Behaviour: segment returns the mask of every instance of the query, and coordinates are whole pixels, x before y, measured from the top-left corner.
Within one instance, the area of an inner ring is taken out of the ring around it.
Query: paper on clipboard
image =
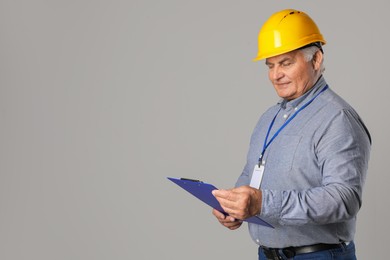
[[[168,177],[168,179],[187,191],[197,198],[213,208],[225,214],[226,214],[219,203],[217,199],[212,195],[212,191],[218,188],[210,184],[199,181],[192,180],[186,179],[181,179]],[[243,220],[249,223],[253,223],[273,228],[273,226],[268,223],[257,216],[254,216]]]

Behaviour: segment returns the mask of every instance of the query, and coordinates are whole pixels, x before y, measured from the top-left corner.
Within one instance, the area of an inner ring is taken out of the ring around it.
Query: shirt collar
[[[289,101],[284,99],[281,99],[277,104],[281,106],[284,109],[289,109],[298,107],[304,100],[308,100],[310,99],[324,87],[327,85],[327,84],[323,76],[321,75],[320,77],[312,88],[303,95],[295,99]]]

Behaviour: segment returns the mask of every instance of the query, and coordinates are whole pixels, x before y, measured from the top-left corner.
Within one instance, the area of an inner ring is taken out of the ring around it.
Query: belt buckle
[[[292,258],[296,256],[296,253],[293,247],[289,247],[282,249],[283,254],[288,258]]]
[[[262,247],[264,253],[267,258],[267,259],[276,260],[283,260],[283,257],[279,254],[278,249],[272,248],[270,248]]]

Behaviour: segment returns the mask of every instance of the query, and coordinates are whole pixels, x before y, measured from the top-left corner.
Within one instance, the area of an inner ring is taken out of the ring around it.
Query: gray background
[[[275,11],[291,7],[305,11],[314,18],[328,42],[325,48],[326,78],[331,87],[355,107],[371,131],[374,141],[363,206],[358,216],[357,247],[359,259],[382,259],[387,252],[387,236],[390,215],[387,190],[389,180],[387,159],[389,126],[386,105],[389,96],[388,1],[233,1],[211,0],[121,1],[56,0],[50,1],[0,0],[0,259],[10,260],[85,259],[257,259],[256,245],[250,240],[246,226],[236,231],[225,230],[213,217],[210,209],[166,180],[166,176],[199,178],[223,188],[231,188],[243,168],[251,132],[260,114],[279,99],[267,79],[265,64],[251,62],[257,51],[257,33],[264,21]]]

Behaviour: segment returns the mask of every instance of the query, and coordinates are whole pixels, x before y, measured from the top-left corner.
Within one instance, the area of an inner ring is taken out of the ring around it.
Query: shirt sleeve
[[[262,208],[260,216],[273,219],[283,225],[324,224],[346,221],[355,217],[361,206],[362,202],[362,189],[365,181],[367,170],[371,143],[369,133],[360,118],[354,111],[348,110],[341,110],[328,124],[323,126],[323,133],[317,140],[315,144],[316,157],[321,170],[322,178],[322,186],[303,190],[262,190],[263,197],[262,202]]]

